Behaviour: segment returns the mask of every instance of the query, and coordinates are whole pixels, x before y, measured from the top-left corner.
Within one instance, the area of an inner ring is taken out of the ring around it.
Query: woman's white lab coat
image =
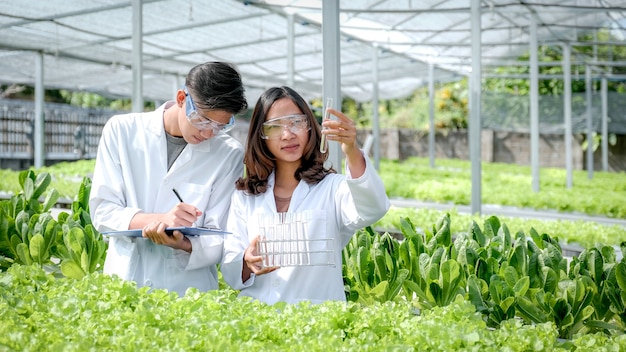
[[[230,136],[223,133],[197,145],[187,144],[168,172],[167,167],[166,135],[163,124],[163,112],[175,102],[167,102],[152,112],[113,116],[104,127],[98,149],[90,199],[90,210],[93,223],[99,231],[127,230],[134,215],[139,212],[152,213],[167,212],[179,202],[172,189],[176,189],[186,203],[194,205],[204,213],[196,220],[195,226],[225,228],[234,182],[243,172],[243,149],[240,143]],[[223,236],[190,237],[192,245],[192,253],[154,244],[150,239],[111,237],[104,268],[104,273],[115,274],[126,280],[134,280],[140,287],[165,288],[183,295],[188,287],[195,287],[202,291],[218,288],[216,265],[221,260],[223,241]]]
[[[367,160],[366,172],[357,179],[352,179],[348,176],[339,174],[330,174],[316,185],[310,185],[302,180],[293,192],[288,212],[305,214],[308,219],[307,234],[309,240],[321,240],[332,237],[332,265],[282,267],[270,273],[258,276],[253,275],[246,282],[242,282],[243,254],[252,239],[261,233],[257,219],[259,215],[277,213],[273,192],[274,178],[273,172],[268,179],[268,189],[265,193],[255,196],[247,195],[242,191],[235,191],[228,220],[227,231],[233,233],[225,237],[223,261],[220,267],[224,280],[232,287],[241,291],[240,295],[253,297],[269,304],[273,304],[279,301],[293,303],[306,300],[316,304],[328,300],[345,300],[344,287],[342,272],[342,250],[357,230],[372,224],[384,216],[390,204],[385,192],[384,184],[369,161]]]

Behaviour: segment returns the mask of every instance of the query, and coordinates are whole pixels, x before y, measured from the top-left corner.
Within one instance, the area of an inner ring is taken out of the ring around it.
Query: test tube
[[[328,97],[326,101],[326,104],[324,108],[324,117],[322,121],[322,122],[325,120],[330,118],[330,114],[328,109],[332,107],[333,105],[333,98]],[[322,134],[321,138],[320,151],[322,153],[326,153],[327,149],[327,145],[326,136],[325,134]],[[323,128],[322,126],[322,130],[325,130],[324,126]]]

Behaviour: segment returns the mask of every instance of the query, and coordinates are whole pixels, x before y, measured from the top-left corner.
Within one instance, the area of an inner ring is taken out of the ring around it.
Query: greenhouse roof
[[[222,60],[237,63],[252,102],[265,87],[289,83],[289,72],[293,72],[293,86],[309,98],[321,97],[323,79],[322,0],[225,0],[215,1],[171,0],[144,0],[142,7],[143,95],[145,99],[168,100],[190,67],[205,61]],[[133,0],[36,0],[30,1],[4,0],[0,5],[0,84],[20,83],[33,85],[38,52],[43,53],[44,85],[48,88],[88,91],[115,97],[131,97],[133,90]],[[360,101],[372,99],[374,48],[378,48],[378,92],[381,99],[406,97],[416,88],[427,83],[430,63],[435,66],[435,79],[439,81],[456,80],[470,73],[472,44],[470,0],[344,0],[339,3],[341,93]],[[531,17],[536,20],[538,44],[571,43],[575,55],[579,35],[605,29],[612,32],[615,44],[624,45],[626,32],[626,1],[612,0],[482,0],[481,4],[482,64],[489,65],[515,60],[529,49]],[[288,50],[289,17],[294,19],[293,71],[289,71]],[[581,57],[580,61],[597,58]]]

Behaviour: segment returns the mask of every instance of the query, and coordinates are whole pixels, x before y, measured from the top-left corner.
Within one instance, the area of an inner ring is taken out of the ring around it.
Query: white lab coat
[[[253,297],[269,304],[273,304],[279,301],[293,303],[304,301],[319,303],[329,300],[346,300],[342,272],[342,250],[357,230],[372,224],[384,216],[390,205],[385,192],[384,184],[368,159],[366,171],[359,179],[351,179],[349,175],[333,174],[327,175],[318,185],[310,185],[301,180],[293,193],[287,213],[308,213],[309,217],[307,236],[311,239],[333,238],[332,247],[334,258],[334,266],[296,266],[282,267],[270,273],[258,276],[253,275],[246,282],[242,282],[243,253],[253,238],[260,234],[259,224],[256,220],[259,214],[277,213],[273,192],[274,172],[268,179],[268,189],[265,193],[255,196],[247,195],[242,191],[236,191],[233,195],[227,229],[231,234],[225,237],[223,261],[220,267],[224,280],[235,289],[241,290],[240,295]]]
[[[151,213],[167,212],[179,202],[172,189],[176,189],[186,203],[193,204],[203,212],[194,225],[224,229],[235,181],[243,172],[243,148],[240,143],[230,136],[223,133],[197,145],[187,144],[168,172],[167,167],[166,136],[163,123],[163,112],[175,103],[170,100],[152,112],[118,115],[111,117],[103,129],[96,160],[90,199],[91,218],[98,231],[127,230],[134,215],[140,212]],[[202,291],[218,288],[216,264],[221,261],[223,236],[190,237],[192,253],[155,244],[150,239],[111,237],[103,272],[118,275],[123,279],[136,281],[139,287],[165,288],[183,295],[188,287],[195,287]]]

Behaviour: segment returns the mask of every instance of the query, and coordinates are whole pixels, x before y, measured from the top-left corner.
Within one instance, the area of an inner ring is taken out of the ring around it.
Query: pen
[[[179,194],[176,190],[176,189],[173,188],[172,190],[178,199],[181,203],[185,203],[184,202]]]

